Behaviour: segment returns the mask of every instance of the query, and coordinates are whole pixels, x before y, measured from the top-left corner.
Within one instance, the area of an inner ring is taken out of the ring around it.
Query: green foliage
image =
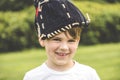
[[[0,51],[9,51],[20,50],[24,48],[32,47],[34,43],[33,39],[36,37],[32,35],[35,35],[33,27],[33,23],[34,17],[33,19],[34,15],[31,13],[34,12],[32,7],[29,12],[29,10],[27,10],[27,12],[22,11],[20,12],[12,12],[2,13],[1,11],[0,16],[0,35],[1,33],[0,38]]]
[[[72,0],[75,1],[89,1],[98,2],[105,3],[103,2],[111,3],[115,3],[120,2],[120,0]]]
[[[120,31],[120,13],[119,15],[120,5],[118,4],[101,4],[93,2],[80,2],[82,3],[75,2],[75,5],[79,7],[79,9],[80,9],[85,13],[83,14],[88,13],[89,13],[89,14],[91,18],[91,23],[87,31],[88,32],[84,31],[81,40],[82,38],[81,42],[84,44],[92,44],[101,43],[112,42],[116,42],[120,41],[120,35],[119,37]]]
[[[3,11],[11,10],[16,11],[23,9],[26,7],[28,7],[32,5],[33,5],[33,0],[0,0],[0,10]]]
[[[120,71],[119,72],[120,64],[120,59],[119,61],[120,55],[120,43],[115,43],[117,44],[106,44],[102,45],[86,46],[81,46],[79,47],[77,52],[74,58],[77,61],[83,64],[89,65],[90,66],[94,68],[95,68],[101,79],[102,80],[120,80],[120,75],[119,77]],[[0,80],[23,80],[23,77],[27,71],[36,67],[42,64],[46,59],[46,55],[44,50],[40,49],[30,49],[32,50],[28,50],[17,52],[12,52],[8,54],[0,54]]]

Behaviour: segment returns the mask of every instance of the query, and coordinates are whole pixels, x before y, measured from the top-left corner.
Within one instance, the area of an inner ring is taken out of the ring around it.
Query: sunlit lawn
[[[83,64],[89,65],[90,66],[94,68],[95,68],[99,75],[101,79],[102,80],[120,80],[120,48],[120,43],[111,44],[113,43],[109,44],[103,44],[91,46],[81,46],[79,47],[74,59]],[[15,52],[0,54],[0,80],[22,80],[25,73],[27,71],[38,66],[44,62],[46,58],[45,51],[42,49],[33,49],[29,50],[25,50],[20,52]]]

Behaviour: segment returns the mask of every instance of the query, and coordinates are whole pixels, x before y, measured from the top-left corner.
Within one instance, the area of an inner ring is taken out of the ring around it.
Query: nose
[[[65,51],[69,50],[69,47],[67,43],[65,42],[64,42],[60,44],[60,50]]]

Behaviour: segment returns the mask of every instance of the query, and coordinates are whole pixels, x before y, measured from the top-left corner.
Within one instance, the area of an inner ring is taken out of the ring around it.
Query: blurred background
[[[39,65],[46,59],[45,55],[39,53],[45,53],[45,52],[40,46],[38,42],[36,33],[34,27],[34,23],[35,9],[33,4],[33,0],[0,0],[0,80],[22,80],[23,77],[26,71]],[[120,75],[119,77],[120,71],[120,59],[119,61],[120,55],[120,0],[69,0],[73,3],[85,14],[88,13],[91,19],[91,23],[87,29],[83,31],[80,44],[78,51],[77,56],[75,56],[75,59],[84,64],[84,63],[91,66],[95,68],[99,74],[101,78],[101,80],[120,80]],[[77,57],[80,56],[82,57]]]

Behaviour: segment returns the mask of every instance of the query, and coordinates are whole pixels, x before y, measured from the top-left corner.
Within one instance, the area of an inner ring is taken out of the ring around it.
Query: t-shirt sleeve
[[[93,79],[91,80],[100,80],[100,78],[97,73],[96,70],[93,70],[92,75]]]
[[[28,74],[26,73],[23,79],[24,80],[31,80]]]

